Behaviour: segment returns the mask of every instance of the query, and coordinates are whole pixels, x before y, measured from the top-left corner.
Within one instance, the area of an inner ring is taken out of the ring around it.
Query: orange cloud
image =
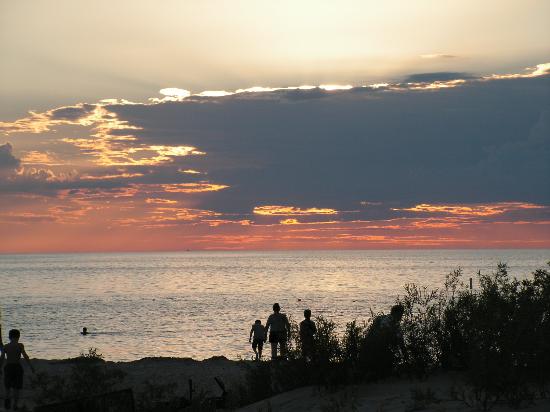
[[[31,133],[35,134],[53,131],[55,127],[67,125],[93,128],[94,133],[88,138],[61,138],[62,142],[71,144],[78,148],[84,153],[93,157],[98,165],[109,166],[142,165],[157,165],[173,161],[175,157],[195,155],[204,155],[205,153],[192,146],[179,145],[175,146],[161,145],[132,145],[127,143],[136,141],[136,137],[130,133],[141,128],[119,119],[117,115],[106,109],[105,105],[112,103],[112,101],[107,100],[102,103],[92,105],[88,104],[81,104],[53,109],[42,113],[30,112],[27,117],[11,122],[0,122],[0,130],[7,134],[18,133]],[[49,159],[35,151],[28,153],[27,158],[32,163],[43,163]]]
[[[217,191],[225,189],[230,186],[220,184],[204,183],[180,183],[178,184],[165,184],[161,185],[162,189],[166,192],[175,193],[197,193]]]
[[[24,153],[20,160],[26,164],[40,165],[51,166],[58,166],[66,164],[58,159],[56,155],[50,152],[29,151]]]
[[[490,216],[502,214],[510,211],[528,209],[544,209],[544,206],[529,203],[515,202],[501,202],[503,203],[487,204],[465,205],[435,204],[419,204],[410,208],[391,208],[395,211],[404,211],[424,213],[437,213],[464,216]]]
[[[126,198],[135,196],[139,192],[137,188],[133,187],[121,187],[123,188],[102,189],[98,188],[90,189],[85,188],[77,189],[66,189],[58,191],[58,199],[69,199],[82,201],[97,200],[109,200],[121,198]]]
[[[82,180],[101,180],[122,179],[127,179],[131,178],[144,176],[144,174],[142,173],[132,173],[122,172],[124,173],[105,175],[83,175],[79,178]]]
[[[153,204],[176,204],[179,203],[175,200],[166,199],[162,198],[146,198],[145,201],[146,203]]]
[[[28,180],[48,182],[64,182],[75,181],[77,178],[77,172],[73,170],[68,172],[57,172],[57,173],[50,169],[39,168],[31,167],[21,167],[16,173],[7,180],[20,180],[18,179]]]
[[[238,220],[214,211],[175,206],[171,203],[159,202],[163,198],[141,198],[131,191],[89,189],[70,192],[66,198],[16,196],[26,203],[16,209],[0,211],[0,236],[6,241],[0,242],[1,252],[144,250],[221,249],[301,249],[384,248],[471,248],[486,247],[503,248],[526,247],[550,247],[548,232],[548,221],[481,222],[459,216],[452,216],[434,219],[418,218],[402,218],[389,221],[343,221],[289,224],[285,218],[276,224],[263,225],[254,223],[247,219]]]
[[[275,216],[307,215],[332,215],[339,213],[335,209],[325,208],[310,208],[304,209],[296,207],[291,206],[269,205],[267,206],[258,206],[253,209],[253,213],[258,215]]]
[[[453,88],[463,84],[468,81],[464,79],[453,79],[455,80],[440,81],[436,81],[429,83],[420,82],[416,83],[407,83],[409,89],[414,90],[425,90],[436,89]]]
[[[295,225],[301,223],[296,219],[291,218],[287,219],[284,219],[280,221],[280,224],[287,225]]]
[[[179,169],[177,170],[181,173],[188,174],[200,174],[202,173],[198,171],[193,169],[187,169],[185,170]]]
[[[192,209],[188,208],[164,207],[158,207],[151,212],[151,216],[145,218],[145,221],[154,222],[161,222],[165,223],[169,222],[192,221],[199,221],[206,218],[219,216],[219,213],[207,210]]]

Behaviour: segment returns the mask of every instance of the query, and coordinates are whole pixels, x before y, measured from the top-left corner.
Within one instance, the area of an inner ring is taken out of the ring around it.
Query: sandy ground
[[[447,373],[433,376],[423,381],[415,381],[400,379],[391,379],[380,383],[351,386],[346,387],[335,392],[329,392],[310,386],[283,393],[240,409],[240,412],[262,412],[343,411],[396,412],[431,411],[443,412],[472,411],[477,409],[468,406],[465,402],[455,400],[451,394],[452,387],[459,390],[463,387],[459,376]],[[204,396],[219,396],[221,392],[213,377],[218,377],[223,381],[229,391],[237,391],[240,384],[244,383],[248,368],[253,364],[249,361],[231,361],[221,356],[201,361],[189,359],[163,358],[148,358],[131,362],[107,362],[105,366],[122,370],[126,375],[119,388],[132,388],[136,398],[146,391],[146,381],[159,385],[176,383],[175,395],[189,397],[189,379],[192,379],[196,394],[203,392]],[[42,360],[33,360],[37,372],[45,372],[51,375],[68,375],[75,363],[68,361]],[[33,408],[35,394],[30,384],[31,373],[26,369],[25,380],[25,388],[22,393],[22,403],[29,408]],[[532,406],[521,408],[522,411],[537,412],[550,411],[550,400],[541,400]],[[491,411],[500,412],[514,410],[497,404]]]
[[[201,393],[207,397],[219,396],[222,391],[213,378],[219,377],[229,390],[235,390],[241,382],[244,382],[249,361],[232,361],[222,357],[216,357],[201,361],[185,358],[147,358],[130,362],[106,362],[107,368],[122,370],[126,374],[122,382],[118,385],[117,389],[133,388],[135,398],[146,390],[146,382],[148,381],[158,386],[176,383],[175,395],[189,397],[189,378],[193,381],[195,396]],[[36,360],[32,360],[37,373],[45,372],[50,375],[68,375],[75,363],[64,360]],[[35,392],[31,386],[31,372],[25,367],[24,389],[21,394],[21,404],[31,409],[34,405]],[[0,405],[0,411],[4,409]]]
[[[446,374],[432,377],[423,381],[412,381],[393,379],[380,383],[350,386],[332,393],[310,386],[283,393],[267,400],[261,401],[238,410],[238,412],[296,412],[315,411],[326,412],[333,411],[338,412],[351,411],[378,412],[412,412],[416,411],[439,412],[467,412],[481,409],[469,406],[462,401],[454,400],[450,393],[453,387],[458,389],[462,387],[459,377]],[[550,400],[546,399],[528,407],[522,407],[519,411],[540,412],[550,412]],[[490,411],[495,412],[509,412],[519,410],[496,404]],[[433,394],[422,400],[418,394],[426,394],[430,392]]]

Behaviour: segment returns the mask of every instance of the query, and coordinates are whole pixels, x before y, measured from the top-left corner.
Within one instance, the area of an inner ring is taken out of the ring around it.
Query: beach
[[[185,358],[146,358],[130,362],[101,362],[100,365],[107,373],[122,372],[123,376],[122,380],[114,385],[110,390],[132,389],[136,401],[148,396],[152,386],[159,388],[173,386],[174,390],[170,397],[184,397],[189,398],[189,379],[192,381],[195,396],[215,397],[220,395],[221,391],[214,378],[219,378],[227,387],[231,391],[236,390],[240,384],[244,383],[249,362],[230,361],[222,356],[201,361]],[[40,391],[34,381],[38,376],[47,374],[49,380],[53,380],[52,377],[63,377],[71,379],[74,368],[87,368],[76,360],[47,360],[33,359],[32,363],[36,371],[34,375],[26,369],[24,387],[21,396],[23,403],[29,407],[35,407]]]
[[[454,399],[450,391],[465,388],[461,375],[457,373],[437,373],[424,380],[399,377],[392,378],[376,383],[343,386],[329,390],[315,386],[307,386],[279,394],[243,407],[232,407],[228,409],[242,412],[273,411],[290,412],[313,411],[353,411],[408,412],[417,410],[447,412],[472,411],[476,409],[467,405],[464,401]],[[125,373],[125,377],[113,390],[132,388],[136,401],[150,395],[150,383],[160,386],[176,384],[173,396],[189,397],[189,379],[193,381],[196,396],[211,397],[220,396],[221,392],[213,377],[218,377],[226,386],[228,393],[228,399],[233,400],[241,385],[245,385],[247,371],[256,366],[252,361],[232,361],[222,357],[218,357],[199,361],[183,358],[147,358],[130,362],[106,362],[104,366],[110,370],[118,370]],[[71,370],[76,364],[74,360],[42,360],[34,359],[33,363],[38,374],[45,373],[52,375],[69,375]],[[22,394],[23,404],[28,407],[34,407],[37,390],[31,387],[31,373],[26,373],[24,390]],[[520,409],[531,412],[540,412],[550,410],[550,400],[546,399]],[[497,412],[515,410],[504,405],[498,404],[491,410]]]

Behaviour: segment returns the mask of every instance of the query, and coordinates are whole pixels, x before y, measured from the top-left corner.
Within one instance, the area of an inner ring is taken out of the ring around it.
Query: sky
[[[550,24],[549,1],[386,1],[162,1],[0,1],[0,253],[265,249],[513,248],[550,248]]]

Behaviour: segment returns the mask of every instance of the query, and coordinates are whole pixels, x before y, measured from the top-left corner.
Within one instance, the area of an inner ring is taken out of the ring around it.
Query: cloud
[[[471,74],[462,72],[432,72],[430,73],[424,73],[412,74],[405,78],[404,83],[424,83],[441,82],[445,82],[455,80],[463,80],[475,78]]]
[[[296,225],[300,223],[297,219],[292,218],[288,218],[288,219],[279,220],[281,221],[278,223],[285,225]]]
[[[534,77],[543,76],[550,74],[550,63],[542,63],[544,64],[539,64],[533,67],[526,68],[524,73],[500,74],[494,74],[490,76],[484,77],[487,79],[503,79],[526,78],[530,78]]]
[[[161,204],[177,204],[178,202],[174,200],[167,199],[161,198],[146,198],[145,201],[146,203]]]
[[[398,211],[403,211],[421,213],[476,217],[480,217],[500,215],[511,211],[537,209],[545,209],[544,206],[529,203],[513,202],[501,202],[503,203],[467,205],[429,204],[419,204],[409,208],[392,209]]]
[[[450,54],[434,53],[430,54],[426,54],[420,55],[421,58],[426,59],[448,59],[457,58],[458,56]]]
[[[178,172],[188,174],[201,174],[201,172],[193,169],[185,169],[187,170],[178,169]]]
[[[157,104],[157,103],[170,102],[174,102],[181,101],[187,98],[191,95],[191,92],[187,90],[178,88],[163,88],[158,92],[164,96],[163,98],[150,98],[150,102]]]
[[[291,206],[270,205],[266,206],[256,206],[253,211],[253,213],[258,215],[275,216],[285,216],[308,215],[331,215],[339,213],[336,210],[327,208],[300,208]]]
[[[95,105],[87,104],[81,104],[83,105],[63,107],[55,109],[50,112],[50,119],[56,121],[69,121],[73,122],[91,115],[97,107]]]
[[[94,180],[99,181],[117,179],[128,179],[145,176],[144,175],[143,173],[135,173],[119,172],[121,173],[114,174],[92,175],[84,175],[80,176],[80,179],[85,181],[88,180]]]
[[[128,145],[188,145],[207,154],[187,159],[184,169],[204,170],[213,183],[232,187],[230,191],[219,191],[205,207],[236,213],[247,213],[260,204],[284,205],[289,203],[299,208],[307,208],[312,204],[337,210],[353,210],[365,199],[403,204],[496,202],[518,200],[539,203],[549,203],[547,163],[548,137],[546,112],[550,103],[546,91],[549,80],[547,76],[496,79],[489,77],[474,78],[454,72],[414,78],[425,81],[420,89],[390,84],[378,89],[356,87],[348,90],[322,91],[322,98],[308,99],[288,98],[288,92],[298,97],[319,89],[270,90],[262,92],[245,92],[229,96],[152,105],[111,105],[106,108],[122,120],[138,128],[132,133],[136,140]],[[447,88],[428,89],[435,82],[439,86],[453,85]]]
[[[39,144],[34,150],[25,148],[23,159],[52,164],[45,168],[28,169],[0,187],[5,192],[37,193],[76,198],[80,202],[132,201],[136,215],[117,218],[142,222],[138,213],[149,213],[153,207],[177,205],[163,224],[180,220],[175,209],[203,210],[216,214],[207,224],[213,228],[245,221],[253,225],[286,226],[289,231],[315,224],[317,232],[329,221],[352,222],[363,230],[412,230],[463,227],[466,218],[478,222],[497,219],[529,221],[544,221],[547,210],[518,208],[509,205],[549,205],[550,111],[547,65],[540,65],[521,74],[477,77],[461,72],[422,73],[409,76],[409,82],[359,86],[335,85],[243,89],[232,92],[191,94],[172,90],[163,94],[174,99],[135,103],[122,100],[108,100],[92,105],[82,104],[31,114],[26,118],[2,125],[7,131],[32,134]],[[57,150],[70,148],[88,161],[76,174],[52,160],[73,160]],[[393,225],[361,224],[411,218],[417,223]],[[0,156],[12,155],[11,145]],[[46,134],[51,141],[41,141]]]
[[[222,190],[230,187],[226,185],[215,184],[204,182],[198,183],[188,183],[168,184],[162,185],[162,191],[169,193],[195,193],[214,192]]]
[[[20,160],[16,158],[13,154],[13,148],[10,143],[6,143],[0,146],[0,178],[2,174],[6,175],[9,173],[11,173],[20,166]]]
[[[54,153],[46,151],[47,152],[43,152],[32,150],[24,153],[21,158],[21,162],[25,164],[38,165],[55,166],[59,166],[64,164],[64,162],[58,158],[58,156]]]

